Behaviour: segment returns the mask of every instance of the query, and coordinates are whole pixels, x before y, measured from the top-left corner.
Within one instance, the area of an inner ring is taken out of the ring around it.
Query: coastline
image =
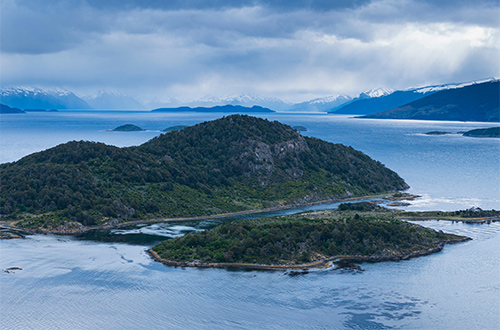
[[[263,213],[317,205],[340,202],[340,203],[345,202],[354,201],[372,198],[383,198],[388,197],[390,193],[386,193],[384,194],[380,194],[354,197],[342,198],[313,202],[302,204],[291,204],[287,205],[261,209],[255,209],[243,211],[203,216],[172,218],[164,218],[148,219],[124,222],[119,223],[117,220],[98,226],[83,226],[76,229],[48,229],[38,228],[34,229],[30,228],[16,227],[15,224],[18,221],[10,221],[13,223],[9,223],[5,221],[0,221],[0,228],[20,231],[29,234],[46,234],[69,235],[81,234],[96,230],[106,230],[125,227],[134,225],[173,222],[181,222],[200,221],[213,219],[217,219],[235,216]]]
[[[276,265],[260,264],[238,263],[204,263],[197,261],[187,261],[185,262],[173,261],[162,258],[151,248],[144,251],[155,261],[163,264],[167,266],[180,267],[205,268],[235,268],[257,270],[305,270],[317,268],[322,268],[332,263],[345,262],[353,263],[360,262],[368,262],[372,263],[379,262],[408,260],[417,257],[428,255],[439,252],[444,248],[445,244],[454,244],[468,241],[472,239],[468,237],[462,237],[460,238],[445,240],[438,243],[436,247],[432,248],[405,253],[377,256],[345,255],[339,255],[305,264],[289,265]]]

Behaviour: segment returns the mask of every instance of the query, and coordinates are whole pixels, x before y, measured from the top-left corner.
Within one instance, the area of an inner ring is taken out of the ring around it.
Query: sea
[[[71,236],[51,235],[28,235],[25,239],[0,240],[0,329],[500,329],[500,223],[471,224],[433,220],[416,223],[439,230],[471,237],[471,241],[447,246],[439,253],[400,262],[361,263],[362,270],[328,268],[299,274],[281,271],[176,268],[153,262],[144,251],[158,242],[213,227],[221,222],[238,220],[233,218],[215,220],[146,224]],[[456,132],[498,126],[494,123],[364,119],[320,113],[273,113],[254,115],[293,126],[303,126],[308,129],[301,134],[351,146],[365,153],[398,173],[411,187],[408,192],[422,196],[401,209],[410,210],[456,210],[478,207],[485,209],[500,209],[500,139],[464,137]],[[163,129],[177,125],[193,125],[227,115],[220,113],[167,113],[108,111],[63,111],[57,112],[0,115],[0,163],[16,161],[27,155],[73,140],[97,141],[121,147],[139,145],[160,134]],[[336,208],[338,203],[326,204],[259,214],[251,217],[265,217],[302,212],[307,210]],[[135,124],[146,130],[138,132],[114,132],[109,130],[124,124]],[[450,132],[444,135],[426,135],[430,131]]]

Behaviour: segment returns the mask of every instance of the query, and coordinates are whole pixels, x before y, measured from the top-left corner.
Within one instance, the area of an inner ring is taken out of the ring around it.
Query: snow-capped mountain
[[[83,97],[94,109],[101,110],[136,110],[145,109],[145,106],[140,103],[135,99],[131,96],[119,91],[113,90],[99,90],[98,92],[92,95]]]
[[[248,93],[243,94],[227,96],[225,97],[207,96],[198,100],[187,102],[186,105],[193,107],[208,107],[220,105],[239,105],[247,107],[251,107],[255,105],[267,108],[274,110],[283,110],[288,109],[290,105],[277,98],[271,97],[263,97]]]
[[[446,84],[420,87],[394,91],[390,89],[382,89],[367,91],[360,94],[361,95],[350,102],[330,111],[339,114],[363,114],[367,115],[389,110],[396,108],[443,90],[455,89],[477,84],[498,81],[494,78],[473,81],[462,83]]]
[[[292,106],[289,110],[292,111],[318,112],[323,112],[328,111],[343,104],[352,100],[352,97],[345,95],[337,95],[331,96],[321,98],[317,98],[312,100],[296,104]]]
[[[385,96],[393,93],[396,90],[389,88],[377,88],[375,89],[371,89],[363,92],[359,94],[358,98],[360,99],[373,98]]]
[[[13,107],[23,109],[93,109],[90,105],[70,91],[63,89],[54,89],[46,90],[34,87],[13,87],[9,88],[5,88],[0,91],[0,95],[1,103]]]
[[[430,86],[421,87],[415,88],[410,88],[406,90],[417,92],[415,93],[424,93],[422,94],[440,91],[444,90],[460,88],[472,85],[479,84],[487,82],[494,82],[499,80],[495,78],[486,78],[488,79],[477,80],[461,83],[446,84]]]

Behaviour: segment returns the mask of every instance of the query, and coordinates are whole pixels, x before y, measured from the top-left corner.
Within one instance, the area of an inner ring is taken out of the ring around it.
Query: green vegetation
[[[452,134],[451,132],[439,131],[431,131],[424,134],[429,135],[443,135]]]
[[[474,137],[500,137],[500,127],[491,127],[493,128],[480,129],[476,129],[468,131],[463,133],[463,136]]]
[[[294,129],[300,132],[305,131],[307,131],[307,128],[304,126],[300,126],[301,125],[297,126],[293,126],[293,130]]]
[[[370,257],[372,261],[394,259],[402,256],[421,253],[438,247],[445,242],[461,241],[467,238],[432,230],[418,225],[394,219],[394,212],[388,210],[382,214],[370,212],[332,211],[316,212],[286,217],[228,222],[206,231],[188,234],[182,237],[164,241],[152,248],[160,257],[169,261],[211,263],[239,263],[283,265],[303,264],[337,256]],[[368,203],[360,208],[366,207]]]
[[[177,126],[172,126],[167,128],[161,131],[166,132],[170,132],[183,129],[184,128],[188,126],[180,125],[175,125]]]
[[[9,220],[21,220],[17,225],[21,227],[70,230],[79,224],[89,226],[148,219],[210,215],[291,204],[299,204],[330,199],[379,193],[407,188],[406,183],[397,174],[366,155],[349,147],[303,136],[287,125],[248,116],[234,115],[164,134],[137,147],[121,148],[93,142],[74,141],[25,157],[17,162],[0,164],[0,215]]]
[[[436,219],[443,219],[458,220],[476,218],[491,218],[500,217],[500,210],[484,210],[478,207],[474,207],[469,209],[454,211],[433,211],[411,212],[405,212],[400,215],[404,217],[416,219],[421,218],[427,219],[431,218]]]
[[[123,132],[138,131],[143,131],[145,130],[140,127],[132,124],[127,124],[117,127],[111,131],[119,131]]]

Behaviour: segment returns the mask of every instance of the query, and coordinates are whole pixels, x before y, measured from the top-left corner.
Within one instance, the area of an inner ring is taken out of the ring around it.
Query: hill
[[[192,112],[210,112],[231,113],[233,114],[238,113],[242,114],[247,113],[258,113],[262,112],[265,113],[276,112],[270,109],[257,106],[248,107],[237,105],[221,105],[223,106],[203,107],[193,107],[195,108],[185,106],[181,107],[171,108],[160,108],[152,110],[150,111],[154,112],[187,112],[185,111]]]
[[[440,91],[400,107],[390,110],[365,116],[362,118],[405,119],[440,120],[463,121],[500,122],[500,81],[496,80],[471,85],[459,88]]]
[[[257,209],[378,193],[409,188],[397,174],[366,155],[349,147],[302,136],[290,126],[249,116],[233,115],[161,135],[137,147],[120,148],[92,142],[74,141],[25,157],[14,163],[0,164],[0,213],[3,218],[24,220],[18,226],[37,228],[77,229],[81,227],[155,218],[198,216]]]
[[[0,113],[4,114],[9,113],[24,113],[26,112],[22,110],[17,108],[13,108],[3,104],[0,104]]]

